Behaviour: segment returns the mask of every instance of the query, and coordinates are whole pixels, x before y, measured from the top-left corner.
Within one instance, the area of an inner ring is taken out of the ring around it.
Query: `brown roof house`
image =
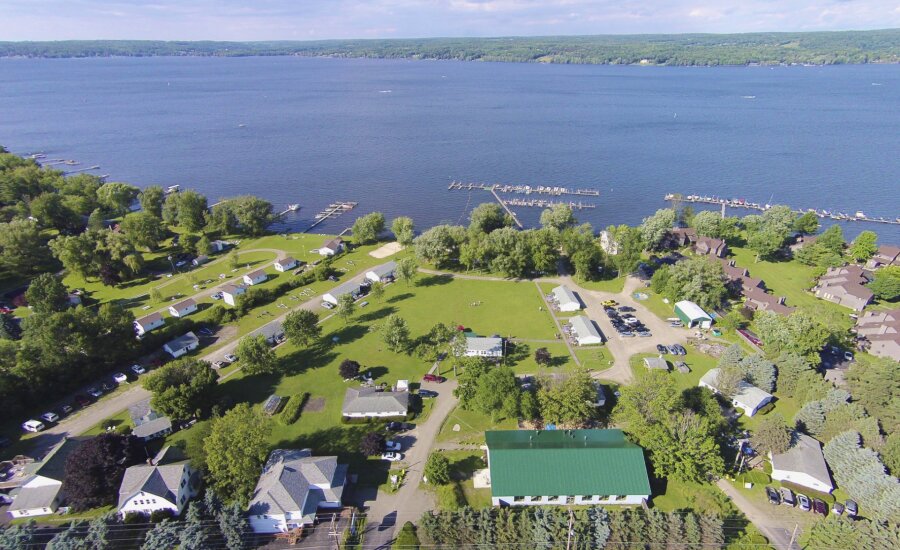
[[[694,244],[694,249],[695,253],[705,255],[711,255],[720,258],[724,257],[727,252],[727,246],[724,240],[720,239],[700,236]]]
[[[851,265],[842,267],[829,268],[825,274],[820,278],[814,290],[817,297],[861,312],[874,298],[874,293],[863,285],[869,282],[862,267]]]
[[[696,231],[692,228],[675,228],[669,231],[670,241],[673,246],[683,247],[696,242],[698,238]]]
[[[759,287],[755,287],[743,290],[743,295],[745,299],[745,305],[749,308],[756,311],[770,311],[787,316],[794,312],[795,308],[791,307],[785,305],[785,297],[779,297],[769,294]]]
[[[880,267],[891,265],[895,266],[900,265],[900,247],[889,245],[881,245],[874,256],[866,263],[866,267],[872,269],[876,269]]]
[[[868,352],[873,355],[890,359],[900,362],[900,308],[888,311],[876,312],[867,312],[858,319],[855,329],[858,337],[863,338],[868,342]]]

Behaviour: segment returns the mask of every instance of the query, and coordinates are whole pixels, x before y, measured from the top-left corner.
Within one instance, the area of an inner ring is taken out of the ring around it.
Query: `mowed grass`
[[[493,420],[490,415],[481,413],[476,411],[466,410],[458,406],[450,413],[439,431],[437,438],[438,443],[449,443],[465,445],[481,445],[485,444],[484,431],[489,430],[512,430],[517,429],[518,423],[516,419],[507,419],[499,416]],[[460,430],[453,430],[458,425]]]

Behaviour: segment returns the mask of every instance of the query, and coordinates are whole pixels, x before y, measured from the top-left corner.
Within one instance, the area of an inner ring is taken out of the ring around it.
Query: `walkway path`
[[[716,484],[732,501],[769,541],[771,545],[780,550],[791,550],[800,549],[799,545],[796,541],[790,546],[791,536],[796,524],[788,522],[781,518],[777,517],[777,507],[770,510],[761,509],[758,504],[748,499],[727,480],[720,479]],[[797,537],[799,538],[799,529]]]
[[[560,320],[554,313],[554,309],[548,301],[546,296],[540,287],[539,282],[535,281],[534,283],[541,298],[550,313],[555,325],[557,329],[557,334],[561,335],[565,334],[562,328]],[[577,367],[581,366],[580,360],[577,356],[569,338],[562,338],[571,356]]]

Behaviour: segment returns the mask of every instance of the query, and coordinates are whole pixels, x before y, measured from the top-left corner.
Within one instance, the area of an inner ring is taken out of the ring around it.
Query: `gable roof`
[[[603,339],[602,337],[592,321],[586,316],[580,315],[569,318],[569,323],[579,338],[595,337]]]
[[[731,398],[735,401],[751,409],[755,409],[773,397],[771,394],[745,381],[741,381],[738,385],[739,387],[738,392]],[[706,385],[718,390],[717,380],[720,368],[713,368],[702,376],[700,381]]]
[[[492,494],[497,497],[537,495],[650,495],[650,487],[642,448],[626,440],[621,430],[506,430],[485,432],[489,456]]]
[[[149,325],[162,320],[162,314],[159,312],[155,312],[146,316],[136,319],[135,323],[139,324],[143,327],[149,326]]]
[[[490,337],[466,336],[466,345],[467,351],[502,352],[503,348],[503,339],[499,337]]]
[[[397,261],[391,261],[384,264],[374,267],[367,272],[367,275],[371,273],[376,275],[379,278],[383,278],[392,274],[396,271],[397,265]]]
[[[360,387],[356,388],[347,388],[342,408],[343,414],[382,414],[391,413],[402,410],[407,412],[408,408],[409,394],[406,392],[391,392],[379,391],[373,387]]]
[[[144,464],[132,466],[126,469],[123,479],[120,485],[118,505],[121,509],[136,493],[142,492],[165,499],[169,502],[177,504],[177,496],[185,470],[189,467],[186,463],[157,466]]]
[[[360,289],[361,283],[358,281],[352,280],[344,283],[332,289],[326,293],[331,295],[336,298],[340,297],[342,295],[352,293]]]
[[[290,256],[289,256],[282,259],[277,259],[274,263],[279,265],[283,267],[289,266],[297,263],[296,259]]]
[[[89,437],[81,436],[79,437],[68,437],[59,442],[57,445],[50,449],[40,462],[35,462],[30,465],[33,469],[33,474],[61,482],[65,476],[65,465],[68,458],[82,443],[91,438]]]
[[[142,423],[134,428],[131,435],[142,438],[152,436],[166,430],[170,430],[172,427],[172,421],[167,417],[163,416]]]
[[[561,285],[552,289],[552,293],[559,306],[574,304],[580,308],[581,304],[575,294],[568,287]]]
[[[133,423],[137,426],[146,421],[148,416],[150,416],[153,412],[150,404],[151,398],[147,398],[139,401],[128,407],[130,417]],[[154,419],[156,416],[154,413]],[[148,419],[152,420],[153,418]]]
[[[229,284],[222,287],[222,292],[234,295],[241,294],[246,292],[246,287],[242,285]]]
[[[647,368],[664,370],[668,371],[668,364],[666,360],[660,355],[655,357],[645,357],[643,360]]]
[[[266,277],[266,272],[262,269],[258,269],[244,275],[244,277],[248,277],[252,280],[254,280],[261,277]]]
[[[188,347],[191,345],[199,343],[198,337],[192,332],[189,332],[166,343],[165,346],[172,350],[176,350]]]
[[[48,483],[36,483],[29,485],[23,486],[19,491],[9,508],[8,511],[29,510],[44,508],[51,508],[53,503],[60,491],[62,485],[60,481],[54,480]]]
[[[773,469],[804,473],[816,480],[833,487],[832,482],[820,443],[812,437],[796,432],[794,442],[789,450],[785,453],[772,455],[771,460]]]
[[[276,515],[299,512],[307,519],[312,520],[320,501],[340,502],[342,495],[348,466],[337,464],[337,456],[312,456],[311,450],[277,449],[270,456],[264,468],[250,501],[249,515]]]
[[[179,311],[193,306],[194,308],[196,305],[195,299],[189,298],[185,300],[171,306],[172,307]]]
[[[326,248],[332,250],[336,250],[343,244],[343,240],[339,237],[337,238],[331,239],[327,241],[323,244],[322,248]]]
[[[880,245],[877,250],[875,256],[878,258],[888,260],[888,262],[897,260],[900,255],[900,247],[895,246],[891,245]]]
[[[703,319],[712,319],[710,315],[703,310],[699,305],[691,301],[684,300],[676,303],[675,307],[692,320]]]

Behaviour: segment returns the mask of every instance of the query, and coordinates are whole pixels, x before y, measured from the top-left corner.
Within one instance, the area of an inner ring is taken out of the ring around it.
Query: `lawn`
[[[438,434],[437,439],[438,443],[453,443],[465,445],[481,445],[485,444],[484,431],[494,429],[517,429],[517,419],[500,419],[493,421],[490,416],[479,412],[466,410],[458,406],[447,417]],[[459,430],[453,430],[458,424]]]
[[[594,281],[586,281],[578,283],[580,287],[590,290],[618,294],[623,290],[626,278],[624,277],[615,277],[617,278]]]
[[[491,508],[491,489],[475,489],[472,477],[475,471],[486,468],[483,452],[477,451],[443,451],[442,453],[449,459],[452,479],[459,484],[468,506],[474,509]]]
[[[582,368],[594,371],[600,371],[605,370],[611,367],[613,363],[612,357],[608,350],[602,346],[591,346],[589,347],[575,347],[575,353],[581,363]]]

